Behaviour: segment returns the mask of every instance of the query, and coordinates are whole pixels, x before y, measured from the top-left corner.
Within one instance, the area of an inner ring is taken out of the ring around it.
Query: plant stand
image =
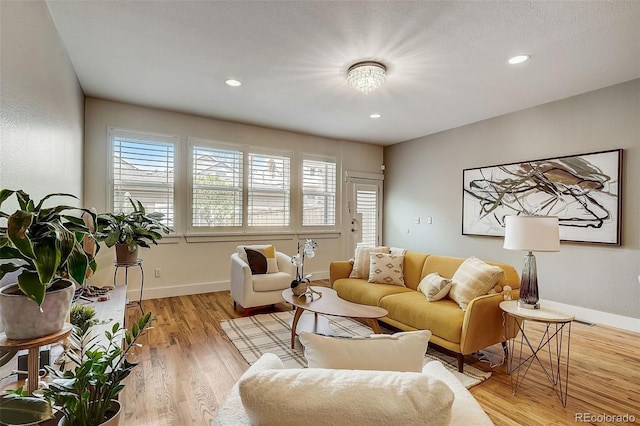
[[[41,346],[52,344],[64,339],[70,335],[73,327],[70,323],[65,323],[63,329],[57,332],[38,338],[21,340],[7,339],[5,332],[0,333],[0,349],[14,349],[21,350],[28,349],[28,370],[27,389],[29,396],[32,396],[34,391],[38,389],[39,379],[39,350]]]
[[[118,263],[118,261],[114,261],[115,269],[114,271],[113,284],[115,288],[117,285],[117,274],[119,268],[124,268],[124,285],[128,287],[128,269],[132,267],[139,267],[141,276],[140,283],[140,290],[139,297],[138,301],[130,302],[137,304],[143,315],[144,311],[141,303],[143,294],[144,282],[144,273],[143,269],[142,264],[143,259],[139,258],[133,262],[129,263]]]

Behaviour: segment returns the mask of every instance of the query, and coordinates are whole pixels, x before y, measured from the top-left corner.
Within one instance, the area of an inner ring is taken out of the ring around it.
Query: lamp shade
[[[505,235],[503,248],[511,250],[536,251],[546,251],[548,252],[560,250],[559,230],[559,224],[558,217],[554,216],[507,216],[505,219]]]

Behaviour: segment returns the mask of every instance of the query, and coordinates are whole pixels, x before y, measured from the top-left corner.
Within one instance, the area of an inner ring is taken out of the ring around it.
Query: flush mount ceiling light
[[[508,63],[513,65],[521,63],[526,61],[531,57],[528,55],[518,55],[513,57],[508,60]]]
[[[353,65],[348,69],[347,76],[347,81],[349,85],[360,92],[367,94],[379,88],[386,81],[386,67],[378,62],[361,62]]]

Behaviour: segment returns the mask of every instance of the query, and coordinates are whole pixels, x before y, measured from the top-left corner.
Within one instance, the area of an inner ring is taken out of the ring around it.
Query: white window
[[[171,136],[148,134],[109,128],[109,135],[113,152],[112,159],[112,206],[115,213],[133,211],[128,198],[140,201],[144,206],[147,212],[160,212],[165,214],[164,223],[170,227],[174,227],[175,220],[174,215],[174,155],[178,138]]]
[[[192,227],[238,227],[243,225],[243,152],[238,150],[207,147],[192,146]]]
[[[336,222],[336,160],[303,159],[302,164],[302,226],[335,226]]]
[[[288,227],[290,223],[290,166],[291,160],[289,156],[276,155],[268,153],[257,153],[253,152],[248,154],[248,190],[247,225],[254,227]]]

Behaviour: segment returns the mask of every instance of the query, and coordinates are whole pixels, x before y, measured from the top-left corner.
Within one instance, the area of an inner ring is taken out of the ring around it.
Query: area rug
[[[290,347],[291,330],[289,325],[293,317],[293,311],[286,311],[252,316],[225,321],[221,323],[222,328],[232,343],[248,363],[252,364],[265,353],[272,353],[277,355],[282,361],[286,368],[303,368],[307,366],[303,347],[296,337],[293,351]],[[464,365],[464,373],[457,372],[457,362],[456,358],[445,355],[429,347],[424,362],[439,361],[460,380],[465,387],[469,388],[478,384],[490,377],[491,373],[482,371],[472,366]],[[352,336],[356,335],[365,336],[372,334],[371,329],[355,320],[347,318],[328,316],[330,320],[330,326],[337,336]]]

